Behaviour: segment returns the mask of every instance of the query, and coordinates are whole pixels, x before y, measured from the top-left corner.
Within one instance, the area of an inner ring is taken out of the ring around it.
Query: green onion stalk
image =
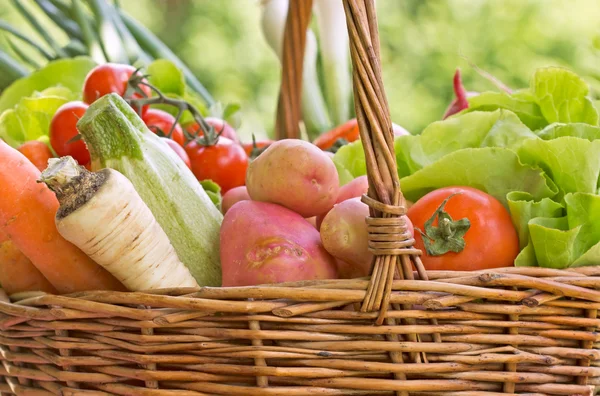
[[[342,1],[322,0],[314,0],[314,9],[316,17],[320,42],[320,53],[322,57],[325,95],[331,118],[336,126],[349,120],[351,116],[350,112],[352,96],[352,81],[349,57],[349,37],[347,32],[346,17]]]
[[[317,41],[313,31],[308,28],[306,40],[306,45],[303,64],[302,89],[302,110],[303,120],[308,136],[312,140],[325,131],[331,129],[332,125],[323,96],[319,82],[317,65],[318,49]],[[262,5],[261,27],[267,43],[276,54],[281,63],[283,58],[283,43],[289,0],[263,0]]]

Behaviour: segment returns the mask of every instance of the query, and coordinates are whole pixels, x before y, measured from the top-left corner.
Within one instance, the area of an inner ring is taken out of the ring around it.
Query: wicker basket
[[[440,395],[483,396],[506,395],[593,395],[600,382],[600,354],[596,330],[600,325],[600,266],[567,271],[539,268],[511,268],[481,272],[425,272],[403,220],[404,206],[393,155],[391,123],[381,79],[376,22],[373,0],[344,0],[353,59],[355,106],[368,166],[370,190],[364,200],[373,210],[368,218],[370,245],[376,257],[371,278],[307,282],[239,288],[215,288],[164,290],[148,293],[87,292],[64,296],[39,294],[15,295],[0,304],[0,393],[23,395],[286,395]],[[311,0],[291,1],[285,41],[284,72],[277,122],[279,138],[298,134],[301,69],[305,30],[310,16]]]

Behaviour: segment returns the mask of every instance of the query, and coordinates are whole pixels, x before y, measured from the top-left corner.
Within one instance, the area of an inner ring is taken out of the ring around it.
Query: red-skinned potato
[[[229,190],[223,195],[222,200],[222,204],[221,204],[223,215],[236,203],[240,201],[246,200],[250,200],[250,196],[248,194],[246,186],[240,186]]]
[[[338,271],[340,278],[356,278],[370,275],[373,255],[368,251],[368,233],[365,219],[369,214],[369,207],[358,198],[352,198],[335,205],[325,217],[320,229],[321,240],[326,250],[337,259]],[[405,216],[408,229],[412,234],[414,230],[409,218]]]
[[[365,175],[356,178],[350,182],[346,184],[339,189],[338,197],[335,203],[340,203],[346,200],[351,198],[360,197],[368,192],[368,177]],[[316,219],[316,223],[317,229],[320,229],[322,221],[331,208],[330,207],[327,211],[319,215]]]
[[[300,215],[278,205],[270,203],[245,200],[233,205],[224,217],[220,232],[222,277],[223,287],[254,285],[306,280],[331,279],[337,278],[335,259],[329,255],[322,245],[318,231]]]
[[[309,142],[297,139],[285,139],[274,142],[258,157],[250,163],[247,173],[246,184],[250,197],[255,201],[269,202],[281,205],[307,218],[321,214],[330,208],[334,203],[338,195],[339,187],[339,181],[337,171],[333,162],[323,151]]]

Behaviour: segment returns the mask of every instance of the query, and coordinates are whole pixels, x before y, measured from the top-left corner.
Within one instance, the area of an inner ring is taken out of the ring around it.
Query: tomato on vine
[[[238,144],[230,139],[223,137],[219,137],[217,141],[206,144],[201,141],[204,139],[195,139],[185,146],[185,150],[190,159],[192,171],[198,180],[211,180],[221,187],[222,194],[235,187],[245,185],[246,172],[248,167],[249,160],[243,148]]]
[[[84,114],[88,107],[88,105],[80,101],[75,101],[66,103],[60,107],[54,115],[50,124],[49,133],[50,143],[53,149],[59,157],[66,156],[72,156],[80,165],[84,165],[90,162],[90,155],[84,141],[75,139],[79,133],[76,126],[77,122]]]
[[[83,93],[83,99],[86,104],[91,104],[98,99],[103,96],[110,93],[116,93],[122,97],[126,94],[129,80],[136,70],[133,66],[122,64],[110,63],[106,63],[97,66],[88,73],[84,82]],[[137,92],[130,96],[134,98],[139,98],[150,97],[152,92],[149,87],[140,84],[138,87],[144,94]],[[148,110],[148,106],[143,106],[141,110],[142,115]],[[134,107],[135,111],[140,113],[139,108]]]
[[[18,151],[22,153],[26,157],[41,171],[45,170],[48,165],[48,160],[54,156],[46,143],[37,140],[33,140],[24,143],[18,147]]]
[[[148,109],[146,113],[141,118],[151,131],[162,137],[167,137],[172,128],[172,130],[170,138],[181,146],[185,144],[185,139],[183,131],[180,125],[176,121],[175,117],[164,111],[157,109]]]
[[[407,213],[415,228],[415,247],[422,250],[422,262],[427,270],[472,271],[502,267],[513,266],[520,249],[518,236],[508,211],[497,199],[479,190],[469,187],[445,187],[428,193],[411,206]]]
[[[213,127],[215,134],[220,134],[220,136],[224,137],[238,143],[239,139],[235,130],[225,121],[221,119],[213,117],[207,117],[203,119],[208,125]],[[200,137],[204,135],[202,130],[197,122],[193,122],[191,123],[187,123],[184,127],[188,134],[194,137]]]
[[[242,146],[248,157],[253,158],[257,157],[257,156],[275,141],[267,139],[256,141],[253,136],[253,141],[249,143],[242,143]]]

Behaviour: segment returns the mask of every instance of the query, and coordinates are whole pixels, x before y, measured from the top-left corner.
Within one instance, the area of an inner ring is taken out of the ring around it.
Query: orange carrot
[[[113,290],[126,291],[125,287],[107,271],[92,260],[74,245],[67,241],[58,233],[55,222],[55,216],[59,207],[58,201],[55,195],[45,184],[37,182],[40,172],[25,156],[0,140],[0,229],[4,231],[20,251],[27,256],[38,269],[61,294],[89,290]]]
[[[0,230],[0,285],[9,295],[15,293],[29,291],[42,291],[54,294],[58,292],[22,252],[18,250],[12,241]]]

